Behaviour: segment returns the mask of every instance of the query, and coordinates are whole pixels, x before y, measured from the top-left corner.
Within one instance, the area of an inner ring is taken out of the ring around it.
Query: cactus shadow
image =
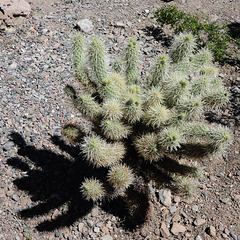
[[[38,231],[52,231],[59,228],[72,225],[76,221],[86,216],[92,209],[94,205],[92,201],[87,201],[83,198],[79,188],[85,178],[96,178],[103,182],[106,175],[107,169],[102,168],[98,169],[92,167],[85,161],[79,152],[79,148],[68,144],[62,139],[57,136],[52,136],[51,141],[63,152],[68,154],[60,154],[47,149],[38,149],[31,145],[27,145],[24,139],[19,133],[13,132],[10,136],[11,139],[18,148],[18,156],[7,159],[7,163],[14,168],[19,170],[25,172],[25,175],[15,180],[14,183],[18,189],[27,193],[35,204],[34,205],[22,210],[17,214],[24,219],[33,219],[48,214],[50,217],[53,210],[58,209],[60,210],[58,217],[53,216],[48,220],[43,221],[36,226]],[[148,195],[146,191],[137,191],[131,187],[124,198],[120,197],[112,200],[100,202],[99,206],[108,213],[111,213],[120,218],[122,227],[130,230],[134,229],[146,220],[148,208]],[[129,209],[130,203],[134,203],[136,207],[129,215]]]
[[[161,42],[164,47],[170,47],[172,42],[172,37],[167,36],[163,31],[161,28],[153,26],[148,26],[142,30],[147,33],[145,34],[148,36],[153,36],[156,41]]]
[[[240,44],[240,23],[236,22],[231,22],[233,23],[228,24],[228,26],[227,26],[229,30],[228,29],[228,34],[233,38],[236,40],[239,39],[239,43],[237,44]]]

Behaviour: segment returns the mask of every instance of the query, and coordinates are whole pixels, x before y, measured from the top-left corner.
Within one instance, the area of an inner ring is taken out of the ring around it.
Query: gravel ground
[[[61,127],[68,121],[79,116],[70,103],[63,90],[66,84],[75,81],[71,58],[71,37],[78,31],[74,28],[79,19],[88,18],[94,23],[94,30],[89,34],[85,34],[86,38],[91,39],[95,36],[100,36],[105,42],[111,57],[120,53],[126,39],[133,37],[139,41],[143,54],[139,67],[143,76],[148,68],[150,59],[157,54],[165,51],[170,38],[163,34],[161,39],[156,33],[156,23],[151,17],[151,12],[164,5],[160,0],[133,1],[123,0],[107,1],[67,1],[54,0],[50,1],[36,0],[31,3],[32,15],[28,19],[16,18],[16,26],[0,33],[0,97],[0,214],[0,239],[100,239],[104,240],[121,239],[235,239],[240,236],[239,226],[240,222],[239,213],[240,194],[239,137],[238,139],[240,82],[239,65],[220,67],[220,74],[232,95],[230,104],[220,112],[210,113],[207,116],[210,121],[230,126],[235,135],[234,144],[224,158],[210,163],[206,160],[201,163],[206,167],[205,176],[194,198],[189,200],[173,194],[170,206],[164,206],[159,201],[157,193],[158,189],[150,187],[152,193],[150,203],[151,212],[145,225],[132,231],[124,227],[124,217],[118,209],[122,207],[121,202],[115,201],[109,206],[100,206],[82,205],[78,191],[78,181],[72,183],[68,177],[82,175],[87,167],[82,165],[82,172],[76,172],[74,159],[78,153],[76,148],[67,145],[61,141]],[[240,22],[240,7],[238,1],[189,1],[172,1],[180,8],[193,11],[218,21]],[[17,214],[24,209],[31,209],[24,212],[26,218],[22,218]]]

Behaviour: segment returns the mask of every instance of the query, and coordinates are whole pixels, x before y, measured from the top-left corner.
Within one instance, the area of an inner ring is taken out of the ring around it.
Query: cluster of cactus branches
[[[104,179],[89,178],[85,180],[80,188],[85,199],[95,201],[100,200],[105,197],[123,196],[128,188],[136,183],[137,173],[144,174],[147,169],[138,168],[136,175],[134,167],[143,162],[155,166],[167,166],[164,173],[169,175],[174,182],[181,188],[190,192],[192,179],[199,177],[200,168],[192,165],[191,170],[183,176],[171,166],[171,162],[183,159],[186,165],[191,165],[194,159],[211,156],[220,156],[227,148],[231,142],[232,136],[228,128],[221,126],[212,126],[204,120],[204,111],[225,106],[228,102],[228,93],[224,88],[221,80],[218,76],[218,71],[212,62],[212,53],[206,48],[196,51],[195,39],[192,34],[181,34],[175,37],[169,53],[157,55],[145,79],[141,79],[138,69],[140,50],[138,42],[132,39],[126,45],[122,56],[110,66],[107,57],[107,53],[102,41],[95,37],[91,43],[87,44],[85,38],[79,34],[73,38],[73,56],[76,76],[82,87],[81,93],[77,93],[72,87],[68,86],[64,89],[72,99],[75,107],[92,122],[93,128],[87,133],[82,132],[77,124],[65,124],[63,131],[64,135],[73,141],[79,144],[81,153],[84,157],[93,167],[106,169],[106,175]]]

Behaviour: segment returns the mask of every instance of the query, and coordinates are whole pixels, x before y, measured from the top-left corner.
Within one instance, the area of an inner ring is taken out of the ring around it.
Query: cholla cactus
[[[78,34],[74,39],[74,46],[73,50],[75,67],[79,79],[84,79],[88,76],[89,81],[97,86],[92,94],[85,92],[78,94],[68,86],[67,93],[73,100],[74,104],[81,113],[91,120],[94,126],[91,132],[83,136],[71,126],[67,126],[63,132],[66,136],[79,143],[81,153],[89,164],[97,168],[106,168],[106,179],[86,179],[81,188],[84,197],[88,200],[96,201],[105,197],[110,197],[124,194],[131,185],[136,183],[137,174],[143,175],[148,171],[141,168],[141,162],[155,166],[160,166],[169,177],[178,185],[183,185],[178,189],[184,189],[191,193],[193,187],[188,179],[196,179],[198,168],[187,166],[191,171],[182,175],[174,167],[168,166],[173,161],[183,159],[191,165],[191,159],[213,155],[219,156],[225,151],[231,142],[232,136],[230,131],[225,127],[212,126],[205,121],[203,114],[205,109],[218,108],[224,106],[228,103],[228,93],[224,88],[221,81],[217,76],[218,72],[212,61],[212,53],[205,48],[194,54],[195,44],[195,38],[190,34],[181,34],[174,39],[169,55],[161,55],[157,56],[146,79],[140,79],[137,67],[139,55],[138,43],[133,39],[126,45],[123,58],[124,61],[116,60],[114,67],[115,72],[110,74],[103,42],[96,38],[87,47],[83,46],[83,38]]]

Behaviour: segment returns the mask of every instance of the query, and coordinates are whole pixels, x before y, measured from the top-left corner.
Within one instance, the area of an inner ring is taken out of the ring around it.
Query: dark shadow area
[[[38,202],[36,206],[21,210],[18,214],[23,218],[32,218],[47,214],[51,211],[56,209],[64,205],[64,210],[60,215],[53,219],[47,220],[39,224],[36,228],[40,231],[51,231],[60,227],[69,226],[92,211],[93,202],[84,200],[80,191],[80,187],[85,178],[95,178],[100,180],[105,185],[107,185],[106,176],[108,168],[95,168],[91,166],[83,159],[78,146],[71,145],[67,144],[64,140],[56,136],[51,136],[51,141],[63,152],[68,153],[70,157],[52,151],[47,149],[38,149],[35,147],[27,144],[21,135],[17,133],[12,133],[10,137],[14,143],[18,146],[18,156],[13,158],[8,159],[8,164],[22,171],[26,172],[26,176],[14,180],[14,184],[21,190],[29,194],[33,202]],[[156,164],[150,164],[138,157],[136,157],[136,153],[133,147],[129,147],[129,153],[124,161],[134,170],[136,178],[135,182],[127,191],[125,196],[99,202],[99,206],[107,212],[114,214],[120,218],[122,227],[129,230],[133,230],[143,224],[147,219],[149,207],[149,194],[147,184],[149,180],[153,180],[157,182],[159,186],[171,186],[172,178],[168,173],[178,173],[184,175],[194,172],[195,168],[179,164],[176,160],[169,158],[164,159]],[[72,127],[75,125],[66,125]]]
[[[142,30],[145,32],[147,36],[153,36],[156,41],[161,42],[161,44],[165,47],[170,47],[172,42],[172,38],[168,36],[165,34],[164,33],[161,28],[152,26],[149,26]]]
[[[187,175],[192,174],[194,173],[196,169],[193,167],[185,165],[180,164],[179,162],[175,160],[168,157],[166,157],[161,161],[159,161],[155,164],[158,166],[164,169],[169,172],[174,173],[178,173],[184,176]],[[195,149],[198,149],[198,151],[201,151],[202,149],[198,147],[195,146]],[[184,145],[182,147],[184,150]],[[193,149],[190,150],[193,151]],[[179,155],[179,150],[178,153]],[[199,159],[199,156],[198,157]]]
[[[229,115],[223,115],[218,113],[220,112],[206,111],[204,115],[206,120],[210,123],[216,123],[228,126],[231,124],[236,125],[234,126],[239,126],[240,122],[240,117],[239,119],[240,113],[239,104],[238,102],[239,96],[236,95],[238,94],[232,94],[232,96],[230,99],[230,106],[227,108],[231,111],[229,111]]]
[[[72,225],[75,221],[87,215],[91,210],[93,206],[92,202],[84,200],[80,191],[80,187],[85,178],[96,178],[104,182],[106,177],[107,169],[103,168],[93,168],[85,161],[79,152],[79,147],[68,145],[65,141],[56,136],[51,137],[52,142],[61,150],[70,154],[71,159],[65,157],[64,155],[58,154],[50,150],[42,149],[38,149],[31,145],[27,145],[21,135],[17,133],[12,133],[10,137],[14,143],[18,146],[18,156],[13,158],[8,159],[8,164],[22,171],[26,172],[26,176],[14,180],[14,184],[21,190],[27,192],[30,196],[33,202],[40,202],[35,206],[21,210],[18,215],[23,218],[32,218],[49,213],[51,211],[56,209],[67,203],[66,211],[53,220],[48,220],[41,223],[37,226],[37,230],[42,231],[51,231],[60,227],[68,226]],[[120,218],[124,228],[129,229],[133,229],[145,221],[148,209],[148,196],[147,191],[137,192],[133,189],[129,189],[126,196],[103,202],[99,205],[108,212],[114,214]],[[129,211],[130,202],[134,202],[138,207],[136,212],[132,211],[130,216]],[[141,211],[141,218],[132,216],[138,216]]]
[[[53,142],[61,148],[68,152],[74,160],[71,160],[62,155],[57,154],[49,150],[42,149],[38,149],[32,146],[27,145],[21,135],[17,133],[12,133],[11,136],[12,140],[18,147],[19,158],[14,158],[8,159],[8,164],[23,171],[27,171],[27,176],[15,180],[14,183],[19,189],[25,191],[31,196],[31,200],[35,202],[38,201],[42,202],[33,207],[20,211],[20,216],[24,218],[32,218],[36,216],[43,215],[61,206],[66,203],[69,203],[67,212],[58,217],[54,220],[44,222],[37,226],[38,231],[50,231],[63,226],[69,226],[75,221],[89,213],[91,211],[93,204],[83,199],[79,190],[81,183],[85,177],[94,177],[99,178],[101,175],[101,171],[97,172],[89,167],[89,166],[78,154],[79,152],[76,147],[71,147],[67,145],[61,140],[56,137],[52,138]]]
[[[237,44],[240,45],[240,23],[236,22],[232,22],[234,23],[227,24],[229,25],[227,26],[229,30],[228,29],[228,34],[239,43]]]
[[[214,147],[210,144],[193,144],[189,143],[187,144],[183,144],[181,148],[182,149],[179,149],[178,153],[188,157],[194,158],[198,158],[197,159],[205,157],[214,153]]]

